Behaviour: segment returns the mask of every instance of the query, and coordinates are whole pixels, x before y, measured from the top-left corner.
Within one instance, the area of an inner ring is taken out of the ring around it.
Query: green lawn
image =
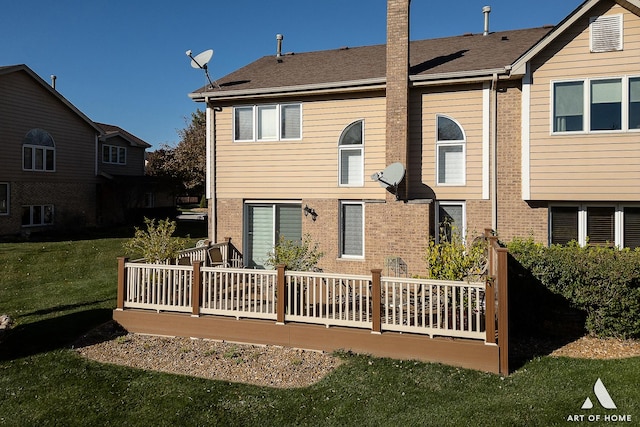
[[[608,361],[576,360],[565,358],[539,357],[529,361],[507,378],[490,374],[433,364],[344,355],[345,363],[335,372],[315,385],[304,389],[276,389],[158,373],[96,363],[77,356],[69,347],[75,338],[110,319],[116,296],[116,257],[123,254],[121,238],[96,240],[0,244],[0,314],[7,313],[16,320],[16,325],[0,345],[0,425],[16,426],[79,425],[153,426],[270,425],[459,426],[639,425],[640,419],[640,358]],[[609,411],[601,407],[592,386],[600,377],[618,408]],[[631,416],[632,422],[602,422],[605,416]],[[595,403],[592,410],[580,409],[587,396]],[[573,414],[584,415],[584,423],[566,421]],[[587,422],[589,417],[600,417],[600,423]]]

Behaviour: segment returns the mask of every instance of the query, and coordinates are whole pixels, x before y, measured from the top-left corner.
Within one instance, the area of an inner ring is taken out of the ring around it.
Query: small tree
[[[318,243],[312,242],[309,235],[305,235],[302,241],[298,241],[286,240],[284,236],[280,236],[279,242],[269,254],[265,264],[274,267],[278,265],[284,264],[288,270],[297,271],[321,271],[317,266],[320,259],[325,253],[318,251]]]
[[[446,233],[441,233],[439,242],[438,244],[432,236],[429,240],[425,257],[429,278],[440,280],[452,280],[456,281],[467,280],[479,280],[484,272],[487,260],[487,242],[483,239],[479,238],[467,245],[461,235],[457,228],[452,226]]]
[[[154,263],[162,263],[169,259],[176,258],[180,250],[184,249],[186,245],[186,240],[172,236],[176,228],[176,222],[168,219],[158,221],[157,226],[155,219],[150,219],[145,217],[144,219],[147,229],[143,230],[136,227],[134,237],[124,244],[124,249],[132,253],[139,253],[148,261]]]

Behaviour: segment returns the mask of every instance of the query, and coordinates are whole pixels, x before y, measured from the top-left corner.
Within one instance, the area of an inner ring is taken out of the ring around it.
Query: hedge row
[[[526,240],[516,239],[507,245],[510,253],[536,280],[553,293],[564,297],[572,306],[586,313],[586,331],[592,335],[603,337],[632,338],[640,338],[640,250],[618,249],[592,246],[584,247],[573,244],[565,246],[553,245],[549,247]]]

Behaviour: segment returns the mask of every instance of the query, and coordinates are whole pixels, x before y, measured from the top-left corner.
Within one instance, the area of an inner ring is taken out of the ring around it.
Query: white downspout
[[[498,176],[497,159],[498,155],[497,144],[497,127],[498,114],[497,87],[498,77],[497,73],[494,73],[492,78],[491,93],[493,98],[491,107],[492,111],[491,128],[491,149],[492,153],[491,166],[491,193],[490,195],[492,207],[492,213],[491,226],[494,231],[497,231],[498,225],[498,202],[497,198],[498,192],[498,187],[497,180]]]
[[[210,241],[217,242],[217,224],[216,181],[215,138],[213,134],[215,127],[215,108],[210,107],[208,98],[205,99],[206,111],[206,171],[205,194],[208,204],[209,231],[208,236]]]

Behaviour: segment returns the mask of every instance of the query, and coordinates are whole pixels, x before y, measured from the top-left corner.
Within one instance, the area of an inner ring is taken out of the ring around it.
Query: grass
[[[495,375],[434,364],[376,358],[342,353],[345,363],[332,374],[313,386],[301,389],[277,389],[173,375],[102,364],[83,359],[69,348],[74,339],[110,318],[116,296],[116,257],[122,255],[122,239],[103,238],[95,240],[0,244],[0,313],[10,314],[17,322],[11,333],[0,345],[0,426],[99,425],[144,426],[207,425],[286,426],[290,425],[441,426],[520,426],[581,425],[566,421],[569,415],[583,414],[587,426],[587,415],[631,415],[633,422],[640,420],[640,358],[607,361],[544,357],[537,357],[524,363],[518,371],[505,378]],[[601,378],[619,409],[611,411],[601,408],[592,389],[597,378]],[[591,411],[579,409],[588,396],[596,405]]]

